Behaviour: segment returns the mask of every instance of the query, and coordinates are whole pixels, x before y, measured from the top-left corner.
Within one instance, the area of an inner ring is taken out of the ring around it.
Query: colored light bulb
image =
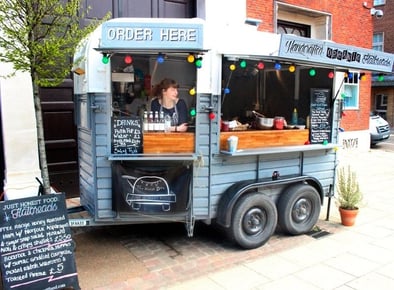
[[[103,55],[102,59],[102,63],[104,64],[108,64],[109,62],[109,56],[107,55]]]
[[[260,70],[264,69],[264,63],[263,62],[259,62],[257,65],[257,68]]]
[[[202,66],[202,59],[198,59],[195,61],[195,65],[197,68],[201,68]]]
[[[196,92],[195,88],[191,88],[189,91],[189,94],[193,96],[197,93]]]
[[[237,68],[236,67],[234,64],[231,64],[229,67],[230,70],[233,71]]]
[[[187,60],[189,63],[193,63],[195,60],[195,59],[194,55],[190,54],[187,58]]]
[[[290,73],[291,71],[292,73],[295,72],[296,68],[295,65],[290,65],[288,69]]]
[[[158,63],[163,63],[164,61],[164,56],[162,55],[158,55],[157,60]]]
[[[242,68],[246,68],[246,61],[244,60],[243,59],[240,63],[240,67]]]
[[[126,55],[128,56],[125,56],[124,61],[126,64],[131,64],[133,60],[131,56],[130,55]]]
[[[334,72],[330,71],[328,74],[328,76],[330,79],[334,78]]]
[[[224,92],[225,94],[229,94],[230,93],[230,89],[226,87],[224,90]]]
[[[209,113],[209,118],[210,120],[214,120],[215,118],[215,114],[212,112]]]
[[[316,70],[314,69],[310,69],[309,71],[309,75],[312,77],[314,77],[316,74]]]

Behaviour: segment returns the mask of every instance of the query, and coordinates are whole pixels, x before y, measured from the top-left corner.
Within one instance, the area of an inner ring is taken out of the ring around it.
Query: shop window
[[[322,11],[306,9],[302,7],[277,1],[274,1],[276,6],[276,13],[275,17],[277,20],[275,32],[279,34],[294,34],[300,36],[317,39],[331,39],[331,15]]]
[[[358,109],[359,105],[359,73],[355,72],[349,72],[345,78],[344,79],[343,99],[344,103],[344,109]]]
[[[373,36],[373,43],[372,48],[375,50],[380,51],[384,51],[384,35],[381,31],[380,33],[374,33]]]
[[[278,20],[277,29],[277,33],[280,34],[293,34],[299,36],[306,37],[310,38],[310,26],[308,25],[304,25],[296,23],[286,21],[282,21]]]

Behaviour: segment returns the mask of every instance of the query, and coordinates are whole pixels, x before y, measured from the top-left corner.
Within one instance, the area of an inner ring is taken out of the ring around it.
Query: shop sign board
[[[390,73],[393,71],[394,55],[378,51],[361,48],[357,47],[338,44],[334,42],[296,36],[295,35],[283,34],[281,37],[280,48],[277,56],[294,60],[314,62],[327,65],[347,68],[362,69],[374,71]]]

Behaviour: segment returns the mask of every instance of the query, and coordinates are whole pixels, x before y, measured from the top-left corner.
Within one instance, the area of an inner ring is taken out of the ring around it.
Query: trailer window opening
[[[359,91],[360,75],[358,72],[350,71],[345,75],[344,82],[344,87],[343,89],[344,91],[343,95],[344,107],[345,110],[354,109],[358,109],[359,107]]]
[[[294,123],[298,125],[306,125],[306,121],[310,111],[310,90],[313,88],[330,89],[333,84],[332,69],[326,68],[306,66],[298,63],[287,62],[265,59],[255,60],[232,57],[224,57],[222,63],[222,96],[221,117],[224,122],[230,122],[236,120],[240,126],[237,130],[242,130],[246,128],[241,125],[249,124],[248,129],[257,130],[261,129],[257,124],[256,112],[268,119],[272,119],[278,116],[282,117],[286,120],[288,124]],[[297,113],[297,121],[293,115],[295,109]]]

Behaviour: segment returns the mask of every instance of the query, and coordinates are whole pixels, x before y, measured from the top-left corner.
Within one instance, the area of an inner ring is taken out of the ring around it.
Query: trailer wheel
[[[277,211],[274,202],[268,197],[258,193],[246,195],[238,200],[233,211],[231,225],[228,231],[230,238],[243,248],[250,249],[259,247],[266,243],[273,233],[277,224]]]
[[[289,187],[281,196],[278,203],[278,223],[284,231],[290,234],[295,235],[303,234],[310,231],[317,222],[320,214],[321,206],[320,207],[321,202],[320,197],[316,189],[309,185],[303,184],[299,184],[294,186]]]

